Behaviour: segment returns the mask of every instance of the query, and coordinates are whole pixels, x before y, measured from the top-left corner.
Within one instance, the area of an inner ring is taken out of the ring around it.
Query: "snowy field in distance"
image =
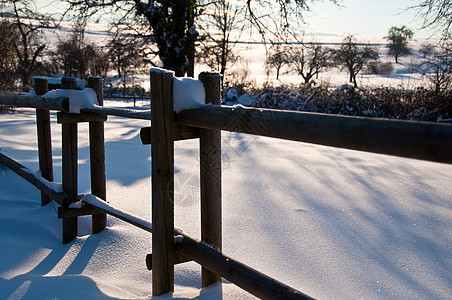
[[[224,253],[314,297],[321,299],[450,299],[452,295],[452,191],[451,187],[452,169],[450,165],[364,153],[241,134],[223,133],[223,211]],[[107,229],[97,235],[90,235],[90,217],[80,217],[79,238],[67,245],[61,244],[61,224],[52,205],[40,207],[40,192],[9,170],[0,166],[0,295],[0,299],[148,299],[151,295],[151,273],[146,269],[144,258],[151,250],[151,235],[109,216]],[[140,145],[139,129],[150,124],[146,121],[110,117],[106,124],[107,197],[112,204],[146,219],[150,219],[150,146]],[[175,170],[175,194],[176,225],[188,234],[199,237],[199,180],[198,141],[176,142]],[[38,167],[34,110],[21,108],[17,114],[0,114],[0,151],[35,171]],[[175,266],[176,280],[174,299],[250,299],[254,298],[228,282],[205,290],[200,289],[200,267],[193,262]],[[86,124],[79,124],[79,193],[89,192],[89,156]],[[55,180],[61,182],[61,132],[52,113]],[[117,106],[118,102],[106,101],[106,105]],[[145,110],[148,106],[143,102],[138,102]],[[169,295],[159,299],[171,299]]]
[[[419,74],[410,71],[411,65],[419,63],[421,55],[417,51],[422,43],[429,42],[435,45],[435,40],[417,39],[412,40],[409,45],[414,50],[412,55],[399,58],[399,64],[394,64],[394,57],[388,55],[386,46],[387,40],[382,38],[370,40],[368,37],[356,36],[358,43],[368,43],[377,45],[381,62],[393,62],[394,74],[388,75],[366,75],[363,69],[357,76],[358,86],[385,86],[405,88],[413,88],[419,86],[425,85],[425,82]],[[267,83],[271,85],[278,86],[282,84],[299,84],[303,82],[302,77],[288,67],[284,67],[281,72],[280,79],[276,81],[276,71],[272,70],[267,74],[264,64],[266,59],[266,47],[262,44],[237,44],[234,49],[235,54],[240,56],[240,60],[230,67],[229,71],[246,70],[248,75],[246,80],[260,86]],[[348,73],[344,70],[342,71],[337,68],[333,68],[324,72],[320,73],[319,78],[314,80],[318,83],[322,82],[334,86],[339,86],[348,83]],[[89,23],[86,29],[85,35],[87,42],[92,42],[99,46],[105,45],[108,38],[105,24],[101,24]],[[45,37],[50,48],[57,43],[59,38],[66,38],[72,31],[70,23],[62,22],[62,30],[53,30],[46,32]],[[307,35],[304,40],[307,42],[320,42],[331,48],[338,47],[345,36],[332,35],[318,36],[311,36]],[[145,90],[149,90],[149,74],[135,74],[130,80],[129,84],[142,86]],[[205,66],[199,65],[195,65],[195,74],[209,69]],[[239,39],[244,40],[254,39],[257,42],[257,37],[253,38],[245,34]],[[230,75],[226,74],[226,81],[233,80]],[[117,74],[112,70],[111,77]]]

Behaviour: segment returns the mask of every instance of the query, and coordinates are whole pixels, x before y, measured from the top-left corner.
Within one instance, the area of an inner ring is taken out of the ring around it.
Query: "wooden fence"
[[[266,109],[220,106],[220,75],[215,73],[201,73],[199,79],[204,83],[208,105],[174,114],[172,92],[173,72],[154,70],[150,74],[151,86],[151,114],[129,110],[105,108],[85,110],[76,115],[67,113],[67,98],[53,99],[0,96],[0,104],[31,107],[37,108],[38,140],[40,168],[43,178],[38,178],[19,164],[0,153],[0,162],[16,172],[41,190],[43,206],[52,199],[60,204],[59,215],[63,220],[63,242],[67,243],[77,236],[77,216],[93,214],[93,233],[100,232],[106,225],[106,214],[112,215],[152,233],[152,253],[146,257],[147,268],[152,270],[152,292],[154,296],[174,291],[174,264],[193,260],[202,265],[202,287],[206,286],[225,278],[261,299],[310,299],[310,297],[227,256],[222,253],[221,166],[221,130],[259,135],[344,148],[448,163],[452,163],[452,125],[339,116],[301,112],[294,112]],[[141,139],[144,144],[152,144],[152,223],[121,214],[104,203],[106,195],[105,175],[104,124],[107,115],[152,120],[151,127],[141,128]],[[174,228],[174,141],[200,138],[201,242]],[[77,201],[77,126],[78,122],[90,122],[91,196],[83,198],[84,207],[75,209],[69,208],[70,203]],[[47,182],[53,180],[50,135],[49,109],[58,111],[58,123],[62,124],[63,172],[63,193],[48,188]],[[98,78],[89,78],[88,85],[96,90],[100,104],[102,105],[102,80]],[[42,95],[47,89],[44,81],[35,87],[38,95]],[[65,78],[63,86],[69,89],[72,81]]]

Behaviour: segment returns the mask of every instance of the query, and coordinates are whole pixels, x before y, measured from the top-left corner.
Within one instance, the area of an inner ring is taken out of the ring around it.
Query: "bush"
[[[375,62],[370,62],[367,66],[367,74],[372,75],[390,75],[394,73],[394,68],[392,64],[393,63],[388,62],[384,63],[379,61]]]
[[[254,94],[253,106],[258,107],[288,110],[306,111],[332,114],[399,119],[437,122],[443,120],[452,118],[452,108],[451,93],[438,96],[434,91],[423,88],[419,88],[414,90],[390,88],[386,87],[360,89],[345,85],[339,88],[333,89],[326,86],[310,87],[306,86],[294,87],[266,88]]]

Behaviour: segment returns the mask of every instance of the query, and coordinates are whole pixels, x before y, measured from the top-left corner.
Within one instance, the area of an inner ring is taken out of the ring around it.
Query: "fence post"
[[[50,114],[49,110],[41,109],[36,109],[37,129],[38,144],[39,162],[39,168],[41,172],[42,177],[52,182],[53,180],[52,148],[51,141],[51,133]],[[48,92],[48,80],[41,78],[34,78],[34,88],[37,95],[43,95]],[[41,192],[41,205],[43,206],[49,203],[52,200],[43,192]]]
[[[106,176],[105,155],[104,132],[104,122],[101,121],[97,122],[89,122],[90,148],[90,161],[91,183],[91,193],[96,196],[106,201]],[[96,91],[98,102],[101,107],[103,104],[103,79],[100,77],[88,77],[88,87],[92,88]],[[107,222],[107,218],[106,214],[96,214],[92,216],[92,230],[93,234],[101,232],[106,226]]]
[[[77,176],[77,123],[62,123],[62,172],[63,188],[70,198],[70,202],[75,202],[77,198],[77,183],[78,185]],[[77,217],[67,217],[62,219],[63,227],[62,231],[63,239],[63,243],[69,243],[78,235],[78,221]],[[75,78],[66,78],[66,77],[61,80],[62,89],[75,89],[77,82]]]
[[[174,119],[172,89],[173,76],[173,72],[156,69],[151,69],[150,76],[152,98],[151,96],[151,137],[152,143],[151,147],[152,161],[152,223],[153,227],[152,242],[152,289],[153,297],[174,291],[174,264],[175,260],[174,239],[174,143],[173,139],[174,131]]]
[[[201,240],[207,243],[221,251],[222,247],[222,192],[221,157],[221,130],[200,129],[200,179],[201,201]],[[221,74],[216,73],[203,72],[199,74],[199,78],[204,84],[206,95],[206,103],[217,105],[221,105]],[[216,282],[221,282],[221,276],[214,273],[203,267],[202,270],[202,288]]]

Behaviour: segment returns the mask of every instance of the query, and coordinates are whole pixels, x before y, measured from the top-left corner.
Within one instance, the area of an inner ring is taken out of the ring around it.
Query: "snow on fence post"
[[[64,122],[62,125],[62,172],[63,188],[70,198],[70,202],[75,202],[77,198],[77,123],[70,123]],[[67,217],[63,218],[62,240],[65,244],[70,242],[78,235],[78,221],[77,216],[73,217]],[[77,82],[75,78],[68,78],[66,77],[61,80],[62,89],[75,89]]]
[[[49,181],[53,181],[52,147],[51,142],[51,135],[50,114],[49,110],[43,109],[36,109],[37,131],[38,142],[39,164],[39,168],[41,172],[42,177]],[[48,92],[48,80],[43,78],[34,78],[34,89],[37,95],[43,95]],[[52,200],[43,192],[41,192],[41,205],[43,206],[49,203]]]
[[[221,146],[221,130],[200,129],[200,180],[201,202],[201,239],[206,243],[216,248],[220,251],[222,250],[222,199]],[[203,72],[199,74],[199,79],[203,82],[206,93],[206,104],[221,105],[221,74],[216,73]],[[216,282],[221,282],[221,277],[204,267],[202,269],[202,286],[205,287]]]
[[[153,296],[157,296],[170,292],[174,292],[174,264],[175,260],[174,237],[174,126],[173,97],[172,87],[174,72],[154,68],[150,70],[151,93],[151,123],[152,121],[151,131],[152,147],[151,145],[152,163],[152,224],[153,228],[152,241],[152,292]]]
[[[89,122],[90,150],[90,162],[91,184],[91,193],[96,196],[106,201],[106,176],[105,155],[104,132],[104,121],[96,121],[94,122]],[[103,106],[103,79],[100,77],[88,77],[88,87],[93,88],[97,95],[97,99],[100,106]],[[105,213],[101,214],[92,214],[92,230],[93,234],[99,233],[106,227],[107,221],[107,217]]]

